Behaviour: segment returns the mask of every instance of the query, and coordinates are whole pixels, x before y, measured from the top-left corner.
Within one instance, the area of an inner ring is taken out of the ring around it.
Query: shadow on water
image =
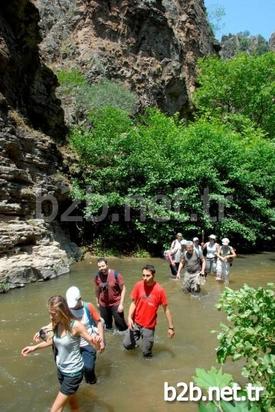
[[[215,306],[221,293],[224,289],[224,285],[216,282],[214,276],[209,276],[198,298],[183,293],[180,282],[169,278],[169,269],[166,262],[160,259],[113,259],[109,260],[110,266],[123,273],[127,289],[126,313],[130,303],[130,291],[135,282],[140,279],[141,269],[145,263],[153,263],[157,270],[156,278],[166,289],[170,308],[173,315],[176,335],[172,341],[167,336],[167,324],[161,307],[159,313],[152,359],[143,359],[141,349],[137,348],[133,351],[126,351],[122,346],[122,336],[111,333],[106,334],[107,347],[103,354],[98,354],[96,368],[98,383],[92,386],[82,383],[79,390],[79,399],[82,412],[140,412],[141,407],[144,412],[172,412],[180,410],[184,412],[197,412],[197,405],[193,403],[164,402],[163,397],[164,381],[175,386],[179,382],[192,382],[196,367],[209,368],[216,365],[215,348],[217,344],[216,335],[210,331],[219,329],[219,323],[226,320],[224,314],[216,310]],[[58,391],[56,372],[51,350],[40,351],[26,358],[21,358],[20,351],[23,346],[30,344],[33,334],[42,325],[48,322],[47,305],[48,297],[57,294],[63,295],[69,286],[75,285],[80,288],[84,300],[95,302],[93,280],[96,269],[96,259],[75,264],[70,274],[44,283],[36,283],[0,296],[1,311],[0,362],[0,388],[1,412],[47,412]],[[231,269],[231,289],[237,289],[246,283],[254,287],[263,286],[274,280],[274,267],[275,253],[267,253],[238,256]],[[225,370],[233,374],[236,380],[240,379],[240,364],[226,364]]]

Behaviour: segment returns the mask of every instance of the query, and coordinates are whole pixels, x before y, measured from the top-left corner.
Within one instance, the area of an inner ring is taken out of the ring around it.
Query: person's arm
[[[235,258],[236,256],[236,255],[235,251],[233,247],[230,247],[230,254],[226,256],[226,259],[231,258]]]
[[[171,313],[168,307],[168,305],[163,305],[164,314],[165,314],[168,324],[168,336],[171,338],[173,338],[175,334],[175,332],[172,317]]]
[[[182,258],[181,259],[178,270],[176,277],[178,279],[182,278],[181,277],[181,271],[182,269],[185,265],[185,260],[186,259]]]
[[[97,280],[97,275],[94,280],[95,284],[95,288],[96,304],[98,308],[99,306],[99,302],[100,290]]]
[[[121,290],[120,302],[118,308],[118,312],[123,312],[124,308],[124,301],[126,292],[126,288],[124,283]]]
[[[90,318],[93,319],[95,323],[97,328],[97,332],[101,338],[100,348],[99,351],[102,352],[104,351],[105,347],[104,329],[103,322],[102,318],[100,316],[99,312],[98,312],[93,304],[89,302],[87,305],[87,308],[90,314]],[[90,326],[92,327],[94,326],[91,322],[90,324],[90,319],[89,320]]]
[[[49,339],[49,337],[47,337],[47,333],[50,332],[52,332],[52,324],[51,321],[48,325],[44,326],[41,327],[39,331],[37,331],[33,337],[33,341],[38,343],[42,341],[42,340],[44,341]],[[45,338],[44,339],[41,335],[41,331],[43,331],[45,336]]]
[[[74,334],[80,335],[82,337],[91,345],[95,347],[95,349],[100,350],[101,341],[102,339],[99,335],[95,334],[89,335],[89,334],[85,326],[79,321],[75,321],[73,328]]]
[[[99,352],[103,352],[105,348],[105,343],[104,330],[103,323],[100,318],[100,320],[97,323],[98,333],[101,339]]]
[[[21,355],[24,356],[24,357],[37,350],[46,348],[52,345],[52,338],[49,339],[49,340],[41,342],[35,345],[32,345],[24,347],[21,351]]]
[[[201,274],[203,275],[205,274],[205,270],[206,262],[203,256],[201,256],[200,260],[201,258]]]
[[[129,329],[133,329],[134,324],[133,317],[136,307],[135,301],[133,299],[132,301],[129,308],[128,317],[128,325]]]

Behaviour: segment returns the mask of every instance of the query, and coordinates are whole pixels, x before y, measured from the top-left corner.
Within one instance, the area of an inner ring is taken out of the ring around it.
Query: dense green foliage
[[[249,124],[236,120],[235,131],[215,121],[199,120],[187,126],[175,117],[169,117],[156,110],[151,110],[134,121],[122,109],[106,108],[93,113],[90,117],[93,126],[90,130],[77,128],[72,131],[70,142],[80,156],[81,174],[75,179],[73,192],[74,198],[83,202],[86,219],[101,215],[102,209],[108,205],[108,213],[99,219],[92,219],[93,230],[100,231],[102,237],[109,244],[117,243],[130,248],[137,244],[150,249],[154,245],[160,246],[178,230],[182,231],[188,236],[199,234],[201,230],[214,231],[221,236],[227,236],[243,245],[252,245],[263,238],[271,241],[274,234],[272,200],[274,193],[274,177],[275,154],[272,142],[265,140],[260,130],[256,130]],[[209,198],[201,199],[202,195],[209,191]],[[224,216],[219,212],[225,207]],[[131,215],[125,218],[128,210]],[[207,202],[211,205],[207,211]]]
[[[218,118],[222,120],[230,118],[230,115],[240,114],[246,117],[252,121],[256,127],[260,127],[266,132],[269,137],[274,137],[275,123],[275,107],[274,103],[275,87],[275,53],[270,52],[259,56],[252,56],[245,54],[236,56],[233,60],[221,60],[217,58],[207,58],[200,61],[199,66],[200,74],[198,78],[198,82],[200,86],[194,94],[194,102],[200,115],[206,116],[209,118]]]
[[[219,363],[224,363],[228,357],[234,361],[241,359],[245,361],[242,371],[243,376],[247,378],[249,382],[265,388],[261,401],[264,411],[268,411],[270,407],[275,407],[275,340],[274,336],[275,328],[275,300],[274,285],[270,283],[269,288],[261,288],[255,289],[246,285],[236,292],[227,287],[221,296],[218,304],[218,308],[226,313],[230,325],[221,324],[221,330],[218,335],[219,345],[217,351],[217,355]]]
[[[90,84],[79,70],[73,68],[69,70],[67,69],[58,70],[57,75],[60,86],[60,90],[61,96],[69,96],[75,100],[76,111],[84,113],[86,115],[90,112],[96,109],[108,106],[125,110],[127,113],[131,114],[135,113],[137,106],[137,96],[122,84],[117,82],[104,79],[99,82],[94,84]]]

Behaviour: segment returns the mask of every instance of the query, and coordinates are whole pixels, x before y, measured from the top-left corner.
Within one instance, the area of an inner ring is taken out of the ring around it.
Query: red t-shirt
[[[157,312],[160,305],[166,305],[168,304],[165,290],[156,282],[151,286],[146,285],[142,279],[141,281],[137,282],[133,289],[131,293],[131,298],[135,301],[136,306],[133,318],[134,322],[148,329],[154,329],[156,325],[157,321]]]
[[[124,284],[124,281],[121,273],[118,273],[116,277],[114,270],[110,269],[109,268],[107,277],[101,274],[97,274],[95,278],[96,290],[96,295],[99,301],[99,304],[104,307],[119,305],[120,301],[122,288]]]

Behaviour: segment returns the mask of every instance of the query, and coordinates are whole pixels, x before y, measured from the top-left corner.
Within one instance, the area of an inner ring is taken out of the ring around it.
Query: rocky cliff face
[[[65,243],[62,231],[56,223],[47,223],[43,217],[44,207],[41,214],[37,216],[37,196],[50,195],[54,196],[62,203],[66,191],[64,181],[59,177],[62,170],[62,157],[55,143],[64,141],[65,131],[64,118],[60,103],[55,96],[56,79],[52,72],[40,61],[38,44],[40,40],[38,28],[39,13],[29,0],[11,0],[1,5],[0,14],[0,292],[35,280],[50,278],[69,271],[70,256],[56,239],[62,239],[61,243]]]
[[[63,159],[58,147],[64,140],[66,131],[63,112],[59,101],[55,96],[56,78],[41,60],[39,47],[44,61],[58,67],[78,67],[92,83],[105,79],[122,82],[138,95],[141,107],[157,105],[168,113],[180,112],[184,114],[190,110],[190,95],[195,85],[195,64],[198,57],[214,52],[214,41],[206,20],[203,0],[51,0],[9,0],[0,6],[0,292],[32,281],[47,279],[69,271],[70,257],[75,251],[56,222],[47,223],[45,215],[50,208],[47,202],[43,203],[42,214],[37,214],[37,199],[47,195],[58,200],[59,213],[68,200],[66,194],[68,188],[63,173]]]
[[[203,0],[53,0],[50,4],[45,0],[37,0],[36,4],[40,11],[43,40],[41,47],[42,54],[47,61],[58,66],[78,67],[92,83],[105,79],[121,81],[139,96],[140,106],[156,105],[168,113],[187,112],[190,108],[190,96],[195,84],[195,65],[198,57],[215,52],[215,43],[207,22]]]

